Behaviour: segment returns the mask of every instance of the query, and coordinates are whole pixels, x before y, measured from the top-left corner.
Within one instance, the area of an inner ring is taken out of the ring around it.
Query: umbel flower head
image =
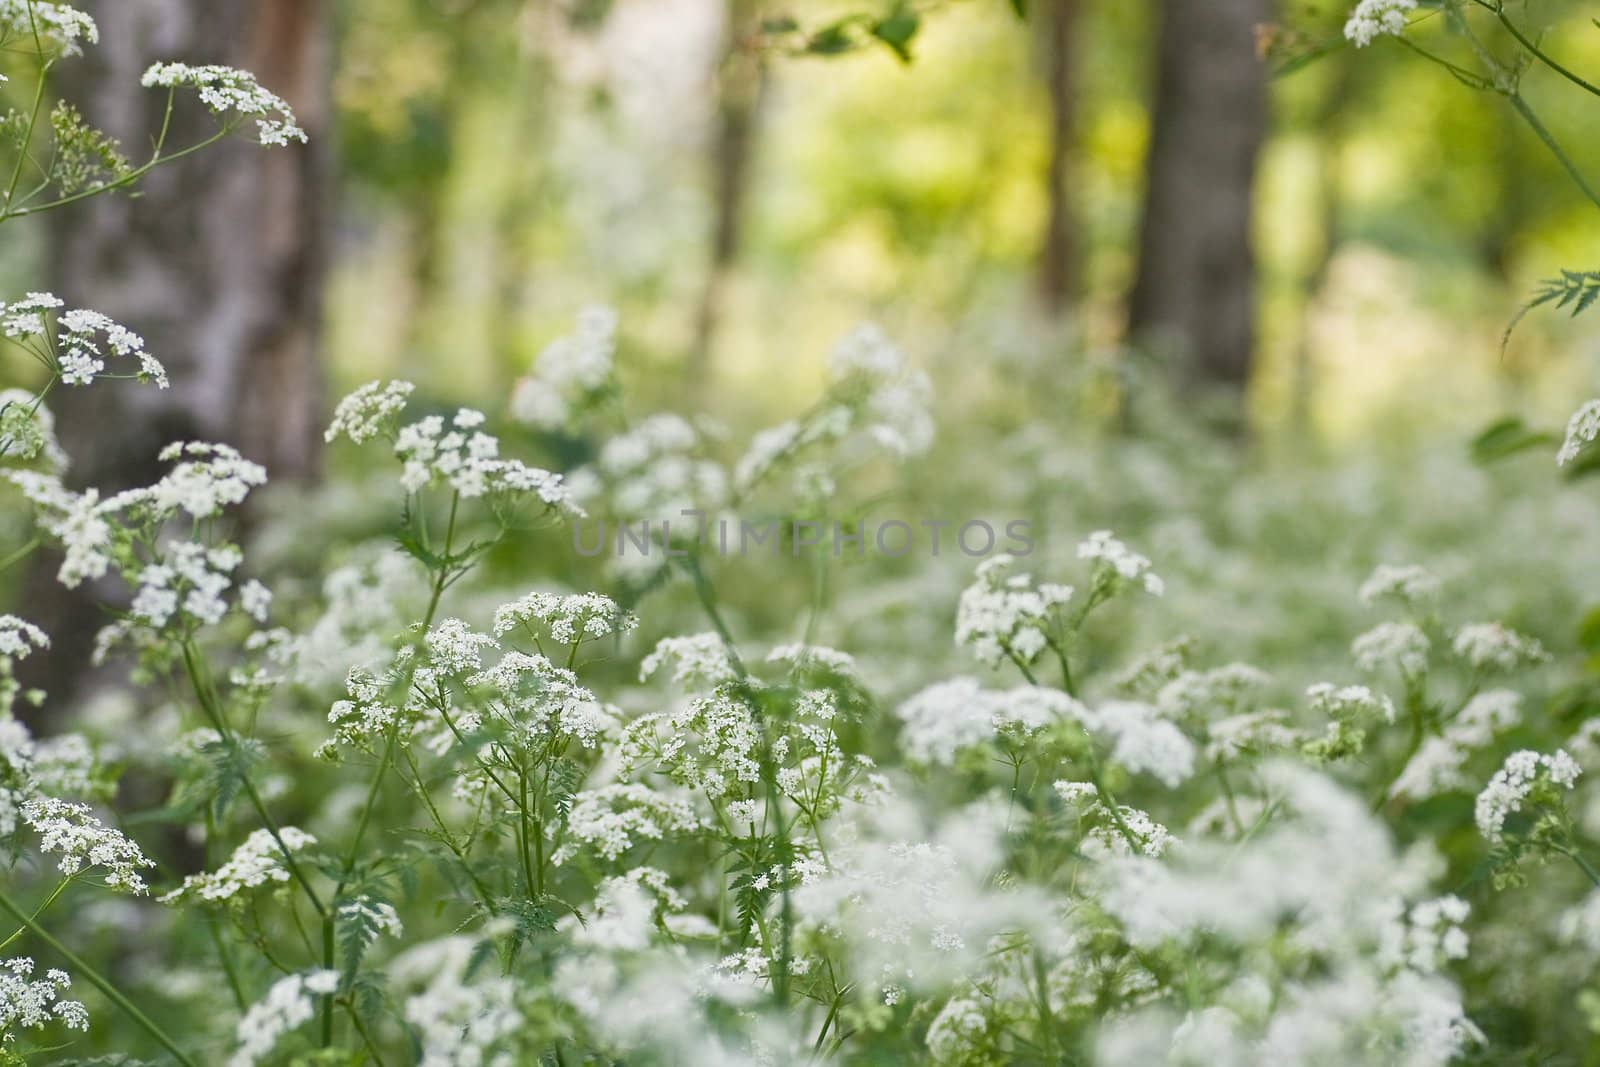
[[[156,63],[146,70],[140,83],[147,88],[191,88],[197,90],[200,100],[212,113],[223,117],[225,122],[234,121],[228,116],[255,117],[259,142],[265,146],[285,146],[291,141],[306,142],[307,135],[297,122],[292,110],[284,100],[261,86],[250,72],[219,65],[191,66],[183,63]]]

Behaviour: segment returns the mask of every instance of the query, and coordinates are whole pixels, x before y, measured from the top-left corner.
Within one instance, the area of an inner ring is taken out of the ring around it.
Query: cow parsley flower
[[[1112,817],[1098,790],[1092,783],[1059,780],[1054,783],[1054,789],[1063,802],[1082,810],[1083,815],[1095,818],[1096,822],[1085,840],[1088,854],[1097,858],[1109,855],[1126,856],[1134,853],[1157,859],[1179,842],[1168,830],[1140,809],[1118,805],[1119,822]]]
[[[481,968],[483,946],[472,938],[457,935],[418,945],[395,958],[390,967],[390,986],[403,990],[419,990],[403,1000],[404,1021],[414,1030],[420,1048],[417,1060],[420,1067],[459,1067],[515,1063],[509,1054],[499,1058],[491,1055],[496,1046],[526,1026],[516,1004],[518,985],[513,979],[497,976],[495,968]]]
[[[572,671],[553,665],[545,656],[512,650],[504,654],[497,665],[466,678],[467,687],[488,690],[490,716],[510,729],[513,741],[525,748],[542,747],[556,732],[577,740],[585,748],[594,748],[602,737],[613,735],[620,719],[615,709],[602,704],[590,690],[580,684]]]
[[[973,583],[961,594],[957,609],[955,643],[970,646],[979,660],[994,668],[1011,656],[1025,664],[1032,663],[1057,638],[1062,625],[1057,610],[1072,600],[1073,587],[1046,582],[1036,585],[1031,575],[1010,573],[1015,561],[1012,556],[1001,554],[984,561],[977,567]]]
[[[1177,726],[1161,717],[1155,708],[1139,702],[1111,701],[1094,708],[1090,730],[1113,738],[1111,758],[1133,773],[1148,773],[1169,787],[1176,787],[1193,775],[1196,751],[1194,744]]]
[[[431,415],[401,428],[396,438],[394,452],[405,462],[400,484],[409,492],[418,492],[437,481],[443,481],[464,498],[475,498],[491,494],[532,493],[547,506],[580,513],[560,475],[525,465],[519,460],[499,458],[500,440],[476,429],[483,420],[480,412],[462,408],[448,426],[441,416]]]
[[[568,816],[567,841],[555,855],[554,862],[563,863],[582,849],[587,849],[608,862],[613,862],[637,843],[661,841],[670,837],[698,833],[704,825],[687,794],[663,792],[638,783],[617,783],[579,793],[574,799]]]
[[[31,41],[36,30],[42,43],[59,50],[60,56],[69,57],[81,55],[82,43],[97,44],[99,39],[98,28],[91,16],[66,4],[37,0],[0,0],[0,42],[15,38]]]
[[[1557,464],[1563,466],[1577,458],[1585,447],[1600,437],[1600,399],[1593,399],[1581,406],[1570,418],[1562,445],[1557,454]]]
[[[14,615],[0,615],[0,663],[27,658],[32,651],[49,648],[49,637],[37,627]]]
[[[169,384],[164,366],[146,351],[141,337],[101,313],[86,309],[63,309],[64,301],[50,293],[30,292],[22,300],[0,305],[0,333],[19,343],[42,337],[41,355],[52,362],[61,381],[67,385],[88,385],[105,371],[107,357],[132,358],[139,363],[137,371],[118,377],[132,377],[165,389]],[[55,330],[51,329],[51,314],[55,318]]]
[[[1390,789],[1391,795],[1423,799],[1446,791],[1467,788],[1469,783],[1462,770],[1472,753],[1488,746],[1497,734],[1505,731],[1521,722],[1521,695],[1508,690],[1500,689],[1476,694],[1444,728],[1440,735],[1427,737]]]
[[[1469,917],[1471,907],[1457,896],[1449,895],[1417,903],[1407,911],[1401,901],[1392,901],[1393,916],[1380,930],[1376,958],[1381,965],[1391,968],[1407,968],[1419,974],[1437,974],[1448,962],[1466,959],[1469,948],[1469,937],[1462,927]]]
[[[642,682],[654,675],[662,666],[670,664],[672,668],[672,682],[681,685],[702,685],[713,687],[736,680],[737,672],[719,635],[712,631],[689,636],[673,636],[662,639],[641,663],[639,677]]]
[[[284,861],[284,848],[294,854],[316,843],[316,838],[296,827],[286,826],[279,830],[282,849],[270,830],[264,828],[253,831],[217,871],[187,876],[181,886],[159,898],[164,903],[175,903],[187,895],[205,902],[220,903],[230,901],[246,891],[266,885],[287,883],[292,875]]]
[[[59,1000],[60,994],[70,988],[71,978],[59,969],[48,970],[42,979],[31,979],[35,966],[32,958],[18,957],[0,961],[0,1049],[17,1037],[19,1030],[42,1030],[51,1022],[59,1021],[72,1030],[88,1030],[88,1012],[80,1002]]]
[[[618,315],[610,308],[591,305],[578,314],[575,332],[552,341],[539,353],[532,372],[518,381],[513,390],[509,408],[514,419],[547,430],[560,429],[597,400],[612,382]]]
[[[265,146],[286,146],[291,140],[306,143],[307,135],[298,124],[291,108],[283,99],[261,86],[251,73],[234,68],[218,65],[191,66],[183,63],[156,63],[146,70],[140,82],[146,88],[191,88],[197,91],[201,102],[215,115],[223,116],[225,126],[232,126],[234,115],[255,118],[259,142]]]
[[[1419,677],[1426,672],[1431,642],[1417,626],[1409,623],[1385,622],[1357,637],[1351,645],[1351,653],[1359,669],[1373,673],[1392,667],[1407,679]]]
[[[1133,551],[1109,531],[1101,530],[1093,533],[1077,547],[1078,558],[1096,561],[1096,586],[1109,585],[1108,593],[1113,592],[1123,584],[1139,584],[1149,595],[1162,596],[1165,588],[1163,580],[1154,573],[1149,559]]]
[[[228,1062],[228,1067],[252,1067],[267,1056],[282,1037],[312,1019],[316,1013],[316,997],[330,995],[339,988],[339,974],[334,970],[318,969],[281,978],[270,987],[265,998],[251,1007],[240,1020],[236,1029],[237,1048]]]
[[[1347,20],[1344,30],[1345,37],[1358,47],[1365,47],[1380,35],[1398,36],[1405,31],[1407,23],[1407,13],[1417,8],[1417,0],[1361,0]]]
[[[571,645],[633,630],[639,625],[637,617],[619,607],[612,599],[597,593],[566,595],[532,592],[517,600],[499,606],[494,613],[493,631],[496,637],[501,637],[520,626],[535,622],[547,630],[553,640],[561,644]]]
[[[352,443],[359,444],[378,436],[393,436],[399,413],[403,411],[416,387],[410,381],[394,380],[389,382],[373,381],[358,388],[341,399],[335,409],[333,418],[324,435],[325,441],[330,443],[342,436],[348,438]]]
[[[1563,749],[1548,755],[1529,750],[1522,750],[1510,755],[1477,798],[1475,806],[1475,821],[1480,832],[1490,843],[1497,843],[1502,839],[1506,817],[1521,811],[1531,798],[1535,803],[1549,804],[1559,802],[1561,792],[1572,788],[1582,771],[1576,763]]]
[[[1381,564],[1360,587],[1359,597],[1363,604],[1372,605],[1383,599],[1393,599],[1415,610],[1437,599],[1441,583],[1431,572],[1417,565],[1403,565]]]
[[[1452,651],[1477,670],[1508,672],[1522,666],[1534,665],[1548,660],[1549,656],[1536,639],[1516,632],[1498,623],[1490,622],[1466,625],[1457,630],[1452,640]]]
[[[1021,740],[1055,720],[1085,723],[1090,715],[1082,704],[1062,691],[1031,686],[1018,687],[1009,691],[985,691],[974,677],[960,677],[926,687],[897,706],[894,713],[902,722],[901,745],[910,760],[937,766],[950,766],[959,752],[977,745],[988,743],[1005,734]]]
[[[59,854],[58,869],[70,877],[93,867],[104,870],[104,884],[109,888],[140,895],[147,890],[139,869],[152,866],[137,844],[115,829],[104,825],[86,805],[41,796],[27,802],[23,809],[24,820],[40,837],[40,851],[47,854]]]

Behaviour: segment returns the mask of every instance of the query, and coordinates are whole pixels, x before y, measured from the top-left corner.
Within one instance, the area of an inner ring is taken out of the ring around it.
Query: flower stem
[[[109,981],[35,922],[33,918],[22,910],[0,889],[0,906],[66,962],[72,970],[90,982],[176,1059],[184,1067],[196,1067],[195,1063],[161,1028],[130,1001]]]

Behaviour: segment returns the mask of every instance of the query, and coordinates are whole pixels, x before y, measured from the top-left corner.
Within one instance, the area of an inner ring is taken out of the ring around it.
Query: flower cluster
[[[98,312],[86,309],[64,309],[64,301],[48,292],[30,292],[21,300],[0,304],[0,334],[25,346],[52,370],[65,385],[86,386],[105,373],[107,357],[130,358],[138,362],[137,371],[112,376],[137,378],[140,382],[152,382],[164,390],[169,384],[163,365],[145,350],[143,338]]]
[[[1407,14],[1417,7],[1417,0],[1361,0],[1347,20],[1344,30],[1345,36],[1358,47],[1364,47],[1381,35],[1397,36],[1403,33],[1407,24]]]
[[[259,142],[265,146],[287,146],[290,141],[307,142],[307,134],[298,124],[291,108],[283,99],[260,85],[251,73],[219,64],[194,66],[173,62],[153,64],[142,76],[141,83],[145,88],[194,89],[205,107],[214,114],[226,117],[224,121],[230,124],[235,121],[232,116],[255,119]]]
[[[1523,749],[1511,755],[1478,796],[1475,805],[1475,820],[1480,833],[1492,843],[1502,840],[1507,818],[1522,811],[1529,803],[1546,804],[1559,802],[1560,792],[1572,789],[1582,770],[1563,749],[1549,755]]]
[[[971,646],[979,660],[992,667],[1013,657],[1025,664],[1033,663],[1054,641],[1060,641],[1063,628],[1058,609],[1070,602],[1075,592],[1072,586],[1050,583],[1035,584],[1031,575],[1010,573],[1016,560],[1004,554],[989,558],[978,566],[973,583],[962,594],[958,605],[955,638],[957,644]]]
[[[575,332],[551,342],[539,354],[532,372],[517,382],[512,394],[510,408],[512,416],[522,422],[547,430],[560,429],[597,402],[612,382],[616,345],[617,313],[608,307],[587,307],[578,314]]]
[[[15,1041],[19,1030],[42,1029],[51,1023],[59,1021],[69,1029],[88,1030],[88,1012],[80,1002],[59,999],[60,994],[71,987],[71,978],[59,969],[50,969],[42,979],[31,979],[36,966],[31,958],[20,957],[0,961],[0,1042]]]

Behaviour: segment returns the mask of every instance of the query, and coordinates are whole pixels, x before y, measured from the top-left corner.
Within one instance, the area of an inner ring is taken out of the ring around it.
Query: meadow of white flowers
[[[1600,1028],[1600,808],[1593,630],[1580,616],[1600,595],[1587,544],[1600,528],[1593,492],[1538,480],[1555,455],[1509,479],[1446,455],[1416,467],[1357,461],[1297,474],[1206,464],[1181,442],[1087,442],[1069,430],[1034,427],[940,452],[929,383],[879,330],[856,330],[834,352],[828,386],[802,413],[736,447],[715,429],[671,413],[630,413],[614,313],[588,309],[515,389],[507,411],[438,410],[401,380],[365,385],[338,404],[326,437],[366,474],[360,487],[335,485],[238,543],[238,513],[269,473],[222,444],[176,443],[156,484],[113,495],[70,489],[47,400],[56,389],[165,388],[162,365],[130,328],[44,292],[0,305],[0,332],[42,367],[43,387],[0,394],[0,493],[60,555],[61,584],[120,582],[95,658],[130,681],[69,709],[16,682],[17,668],[51,639],[23,617],[0,615],[0,1062],[200,1065],[886,1062],[1309,1065],[1583,1062]],[[959,551],[852,562],[823,546],[731,561],[703,531],[740,518],[860,519],[885,481],[922,471],[921,516],[984,483],[993,512],[1038,514],[1039,551],[974,559]],[[269,147],[303,137],[284,104],[239,71],[160,65],[145,85],[197,89],[227,133],[249,119]],[[676,516],[687,509],[709,520],[582,571],[598,588],[572,588],[571,526],[586,516]],[[58,4],[0,0],[0,32],[58,59],[95,40],[89,19]],[[559,474],[516,458],[489,425],[587,434],[593,459]],[[1396,32],[1410,3],[1363,0],[1352,33]],[[1600,434],[1600,400],[1573,416],[1559,459],[1579,459]],[[140,169],[117,163],[57,198],[114,189]],[[517,550],[529,540],[567,555],[559,565]],[[798,564],[800,596],[774,572]]]

